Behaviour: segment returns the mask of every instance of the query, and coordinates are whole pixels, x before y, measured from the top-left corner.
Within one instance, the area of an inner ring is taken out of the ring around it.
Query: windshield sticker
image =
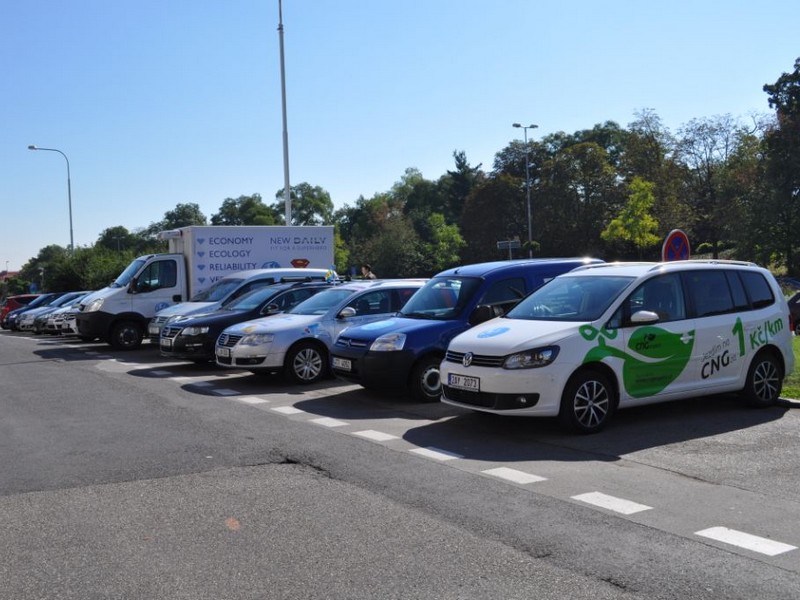
[[[476,336],[481,339],[495,337],[507,332],[511,328],[507,327],[496,327],[496,328],[486,331],[480,333]]]
[[[607,344],[606,338],[612,338],[606,330],[597,330],[589,325],[581,329],[581,334],[588,342],[596,338],[598,345],[588,351],[582,363],[601,361],[609,356],[623,360],[623,384],[628,394],[635,398],[641,398],[658,394],[679,377],[689,362],[695,338],[694,330],[682,333],[673,333],[658,327],[648,326],[641,327],[632,334],[628,343],[629,352]]]

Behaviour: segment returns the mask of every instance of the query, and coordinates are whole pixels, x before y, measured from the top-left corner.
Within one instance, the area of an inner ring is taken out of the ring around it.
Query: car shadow
[[[638,451],[714,436],[755,427],[779,420],[790,410],[800,406],[783,400],[773,407],[765,409],[747,409],[739,396],[721,395],[690,399],[626,409],[616,413],[606,429],[593,435],[579,435],[563,430],[555,418],[514,417],[475,412],[442,422],[411,429],[403,436],[406,441],[422,447],[430,446],[471,459],[486,461],[584,461],[588,460],[615,461]]]

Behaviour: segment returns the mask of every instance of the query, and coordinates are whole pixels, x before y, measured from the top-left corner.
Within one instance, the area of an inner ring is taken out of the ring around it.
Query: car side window
[[[379,290],[363,294],[357,299],[348,304],[356,310],[356,316],[360,316],[374,314],[381,314],[381,312],[389,312],[390,298],[389,291],[385,290]],[[381,310],[383,306],[384,310]]]
[[[638,287],[627,299],[624,308],[626,322],[630,322],[630,316],[638,311],[643,310],[655,313],[659,316],[658,322],[665,322],[681,320],[686,318],[686,310],[681,280],[677,274],[668,274],[651,278]],[[619,316],[616,320],[612,319],[615,323],[620,321]]]
[[[689,296],[693,305],[695,316],[700,317],[711,316],[733,312],[735,309],[730,287],[724,270],[717,270],[713,271],[702,271],[690,272],[685,275],[685,280]]]
[[[147,266],[138,279],[136,287],[136,292],[150,292],[164,288],[171,288],[177,286],[177,266],[175,260],[169,259],[156,261]]]
[[[393,291],[391,298],[390,312],[397,312],[401,310],[412,296],[418,291],[417,288],[401,288]]]
[[[489,288],[481,299],[480,304],[492,306],[498,316],[504,314],[526,296],[526,287],[525,280],[520,277],[518,278],[511,278],[495,282]]]
[[[237,298],[251,291],[265,286],[274,284],[274,278],[269,278],[267,279],[263,279],[251,281],[244,285],[233,293],[229,301]]]
[[[753,271],[742,271],[739,272],[745,289],[753,308],[757,309],[772,305],[775,301],[771,288],[761,273]]]

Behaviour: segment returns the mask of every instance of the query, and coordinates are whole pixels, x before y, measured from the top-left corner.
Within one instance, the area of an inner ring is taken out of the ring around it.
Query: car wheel
[[[291,349],[287,354],[284,365],[285,375],[295,383],[308,384],[316,382],[322,379],[326,373],[327,357],[317,344],[310,343],[300,343]]]
[[[773,406],[777,401],[782,390],[783,372],[782,366],[773,353],[768,351],[762,351],[757,354],[753,360],[748,371],[745,387],[742,391],[748,406],[759,408]]]
[[[143,334],[142,328],[132,321],[122,321],[113,326],[109,342],[112,347],[118,350],[132,350],[137,348],[142,344]]]
[[[616,400],[614,388],[606,375],[599,371],[592,369],[586,369],[573,375],[568,382],[563,392],[558,418],[562,425],[576,432],[583,434],[589,434],[601,431],[606,425],[614,413],[616,406]]]
[[[409,390],[413,399],[419,402],[435,402],[439,401],[441,394],[441,384],[440,369],[441,357],[431,356],[424,358],[413,367],[409,383]]]

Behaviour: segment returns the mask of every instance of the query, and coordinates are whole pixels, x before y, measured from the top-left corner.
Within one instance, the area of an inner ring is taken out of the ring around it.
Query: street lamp
[[[527,130],[537,128],[539,125],[533,124],[528,126],[524,126],[519,123],[514,123],[511,125],[515,128],[522,128],[524,132],[524,137],[526,161],[525,165],[526,177],[527,212],[528,230],[528,245],[529,257],[533,257],[532,248],[532,220],[531,197],[529,165],[529,150],[527,134]]]
[[[73,223],[72,218],[71,186],[70,169],[69,161],[65,153],[57,149],[38,147],[34,145],[29,145],[27,149],[37,151],[51,151],[56,152],[62,155],[66,161],[67,171],[68,199],[70,232],[70,253],[74,253]]]

